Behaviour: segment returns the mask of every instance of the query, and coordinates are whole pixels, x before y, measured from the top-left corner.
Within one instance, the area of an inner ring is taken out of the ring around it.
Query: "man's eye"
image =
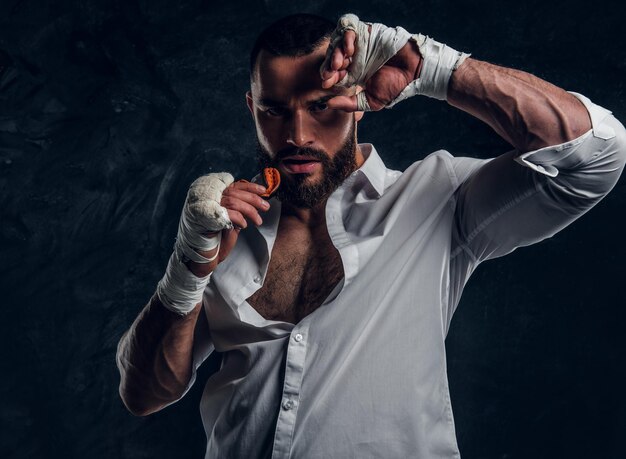
[[[278,107],[271,107],[264,110],[265,113],[271,116],[281,116],[284,114],[284,110]]]
[[[322,112],[327,110],[328,108],[327,104],[325,103],[316,103],[311,106],[311,111],[316,112]]]

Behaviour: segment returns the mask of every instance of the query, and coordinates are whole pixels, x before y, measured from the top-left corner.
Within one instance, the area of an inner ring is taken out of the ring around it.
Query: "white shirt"
[[[209,332],[198,333],[195,348],[195,368],[215,349],[223,354],[222,368],[208,379],[200,407],[208,442],[206,458],[459,458],[448,386],[444,340],[464,285],[479,263],[551,236],[590,209],[614,186],[623,168],[626,155],[626,130],[612,115],[583,96],[573,93],[585,104],[592,120],[593,129],[573,141],[521,154],[515,150],[489,160],[453,156],[442,149],[413,164],[404,172],[387,169],[372,144],[360,145],[366,160],[328,199],[326,209],[327,230],[342,259],[345,277],[319,308],[296,324],[264,319],[246,300],[263,285],[278,227],[281,203],[274,198],[261,226],[244,230],[229,257],[216,268],[205,292],[204,303]]]

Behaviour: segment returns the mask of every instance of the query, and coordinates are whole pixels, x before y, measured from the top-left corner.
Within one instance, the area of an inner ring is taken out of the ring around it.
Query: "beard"
[[[278,165],[283,158],[293,155],[304,155],[312,157],[320,161],[322,175],[320,180],[315,183],[308,183],[309,174],[305,173],[297,174],[290,174],[286,177],[281,172],[281,181],[276,193],[277,198],[282,202],[287,203],[299,208],[312,208],[326,200],[356,168],[355,152],[356,148],[355,132],[356,128],[356,123],[353,119],[350,131],[345,141],[332,157],[322,150],[307,147],[299,148],[295,147],[281,150],[272,158],[268,151],[261,145],[257,137],[257,161],[261,170],[266,167],[273,167],[278,169]]]

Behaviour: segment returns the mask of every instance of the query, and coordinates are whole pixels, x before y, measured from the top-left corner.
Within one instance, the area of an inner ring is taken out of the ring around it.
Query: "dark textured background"
[[[148,418],[135,418],[126,412],[117,394],[118,375],[114,362],[116,343],[151,294],[166,265],[186,188],[193,178],[212,170],[230,170],[237,178],[254,175],[254,129],[243,100],[247,85],[247,53],[260,27],[287,13],[307,10],[334,18],[350,10],[364,18],[425,33],[484,60],[529,71],[569,90],[581,92],[626,122],[626,46],[620,2],[512,0],[359,2],[267,0],[263,2],[132,0],[50,1],[0,0],[0,237],[1,367],[0,458],[201,458],[206,444],[197,407],[208,365],[186,399]],[[580,220],[551,239],[481,266],[469,283],[448,337],[450,383],[460,448],[464,458],[624,458],[626,425],[625,314],[623,220],[626,191],[623,178],[609,196]],[[361,124],[359,140],[373,142],[389,167],[403,169],[435,149],[445,148],[457,155],[493,156],[509,147],[484,124],[438,101],[416,97],[387,112],[368,115]]]

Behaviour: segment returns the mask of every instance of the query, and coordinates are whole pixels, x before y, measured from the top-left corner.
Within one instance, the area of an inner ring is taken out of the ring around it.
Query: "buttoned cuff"
[[[605,120],[612,112],[591,102],[588,98],[578,93],[568,91],[584,104],[590,116],[592,128],[577,138],[557,145],[549,146],[521,154],[515,158],[516,162],[537,172],[552,177],[556,177],[560,171],[573,168],[591,157],[591,152],[585,148],[581,148],[581,144],[590,136],[606,140],[616,137],[615,131]]]

